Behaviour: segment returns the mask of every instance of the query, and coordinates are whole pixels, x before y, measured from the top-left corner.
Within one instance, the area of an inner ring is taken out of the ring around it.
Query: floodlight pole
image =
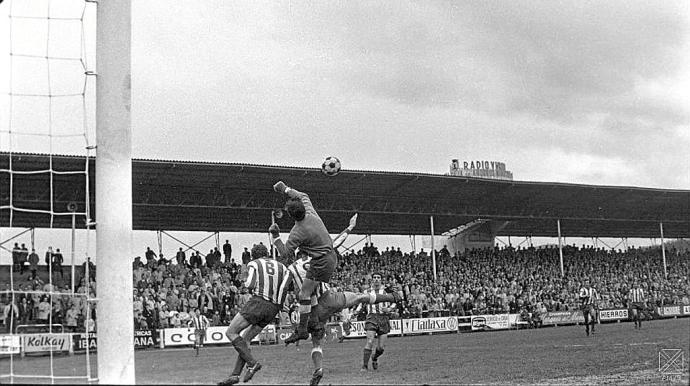
[[[661,244],[662,258],[663,262],[664,276],[666,280],[668,278],[667,273],[667,268],[665,251],[664,240],[663,228],[663,224],[664,223],[660,222],[660,228]]]
[[[557,220],[558,236],[558,244],[559,248],[560,264],[561,276],[563,277],[564,276],[564,272],[563,255],[562,249],[561,232],[560,219]]]
[[[135,384],[134,332],[132,298],[133,285],[130,255],[132,240],[132,167],[131,152],[131,0],[121,1],[98,1],[97,6],[97,32],[96,43],[97,83],[96,128],[97,146],[96,169],[97,261],[99,276],[97,283],[97,292],[99,300],[97,304],[98,358],[98,378],[100,384]]]
[[[433,269],[433,274],[434,280],[436,283],[437,279],[437,275],[436,258],[434,240],[434,220],[433,216],[430,216],[431,239],[431,250]]]

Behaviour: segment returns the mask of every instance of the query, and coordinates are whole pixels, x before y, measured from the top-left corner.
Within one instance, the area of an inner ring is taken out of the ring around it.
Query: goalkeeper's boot
[[[321,368],[315,370],[312,376],[312,378],[310,382],[310,386],[314,386],[318,385],[323,376],[323,369]]]
[[[248,367],[243,379],[243,382],[249,382],[256,373],[260,370],[261,370],[262,366],[261,364],[257,362],[254,366]]]
[[[218,383],[219,386],[228,386],[236,384],[240,382],[239,376],[235,375],[231,375],[229,378],[223,381]]]
[[[300,340],[305,340],[309,338],[309,332],[305,329],[307,328],[302,328],[298,327],[289,337],[284,340],[286,346],[287,346],[292,343],[296,343]]]

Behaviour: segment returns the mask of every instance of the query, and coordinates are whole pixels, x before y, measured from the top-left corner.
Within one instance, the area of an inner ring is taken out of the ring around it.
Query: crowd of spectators
[[[565,275],[561,278],[558,247],[535,248],[509,247],[475,250],[453,255],[444,247],[436,252],[437,280],[433,279],[432,257],[425,251],[403,253],[400,249],[387,248],[383,251],[367,243],[361,250],[347,252],[341,256],[331,283],[335,289],[359,292],[367,290],[373,272],[381,272],[387,285],[396,285],[404,291],[404,299],[395,316],[404,318],[438,316],[528,312],[536,316],[549,311],[572,310],[578,307],[578,291],[585,279],[589,279],[600,295],[599,308],[627,307],[629,287],[637,280],[649,296],[650,305],[690,304],[690,252],[671,250],[666,252],[668,275],[665,279],[659,248],[631,248],[624,251],[573,245],[563,247]],[[227,325],[252,295],[243,285],[251,252],[245,247],[238,260],[232,259],[232,250],[227,241],[221,248],[213,248],[203,257],[199,251],[178,249],[174,258],[168,259],[148,248],[142,257],[135,257],[133,264],[133,307],[135,328],[153,328],[185,327],[194,308],[199,308],[209,319],[212,325]],[[74,331],[83,330],[84,323],[95,324],[93,307],[90,318],[86,317],[85,296],[72,296],[69,284],[44,283],[36,274],[29,274],[26,281],[15,283],[15,306],[7,294],[0,296],[0,304],[6,324],[14,316],[16,324],[44,323],[50,320]],[[81,276],[76,292],[96,297],[95,268],[89,259],[90,277]],[[280,322],[287,324],[288,314],[281,311]],[[48,296],[40,291],[63,292]],[[288,304],[294,303],[295,295],[290,293]],[[260,243],[253,248],[267,248]]]

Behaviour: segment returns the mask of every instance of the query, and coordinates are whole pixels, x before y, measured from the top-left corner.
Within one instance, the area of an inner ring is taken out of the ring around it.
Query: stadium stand
[[[630,248],[624,251],[571,245],[563,248],[566,275],[561,279],[557,248],[519,248],[506,247],[472,251],[452,256],[444,249],[437,251],[438,281],[431,276],[431,260],[425,251],[404,253],[389,247],[381,253],[373,244],[341,256],[333,283],[339,289],[360,292],[367,288],[370,272],[375,270],[383,273],[387,284],[401,285],[405,296],[404,304],[399,305],[398,318],[481,315],[524,312],[537,322],[544,312],[574,310],[577,306],[577,291],[584,279],[588,277],[601,296],[599,308],[620,308],[628,306],[628,290],[634,281],[639,281],[649,295],[649,308],[673,305],[690,305],[690,252],[672,249],[667,252],[668,278],[664,278],[659,248]],[[184,326],[193,307],[200,307],[214,325],[227,325],[250,296],[242,284],[246,274],[246,266],[235,261],[225,262],[211,251],[200,265],[191,266],[152,256],[144,263],[139,256],[133,261],[133,303],[136,328],[163,328]],[[29,271],[22,274],[15,272],[14,284],[18,293],[15,325],[42,324],[52,315],[52,322],[63,324],[68,331],[79,332],[84,324],[82,298],[54,294],[52,310],[48,305],[48,298],[39,292],[49,290],[47,266],[40,265],[35,279]],[[83,265],[76,269],[79,284],[77,292],[83,293],[88,289],[96,297],[95,275],[86,281]],[[7,294],[0,296],[0,315],[6,333],[12,313]],[[69,277],[54,274],[55,290],[69,292]],[[2,270],[4,289],[9,290],[8,270]]]

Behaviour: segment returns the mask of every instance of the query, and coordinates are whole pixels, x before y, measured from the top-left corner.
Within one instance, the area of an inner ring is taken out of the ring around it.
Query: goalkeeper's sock
[[[372,354],[372,350],[370,349],[365,348],[363,351],[363,365],[364,367],[368,367],[369,360]]]
[[[231,342],[234,347],[240,356],[246,363],[250,367],[257,363],[255,359],[254,359],[248,346],[245,340],[240,336],[239,336]]]

